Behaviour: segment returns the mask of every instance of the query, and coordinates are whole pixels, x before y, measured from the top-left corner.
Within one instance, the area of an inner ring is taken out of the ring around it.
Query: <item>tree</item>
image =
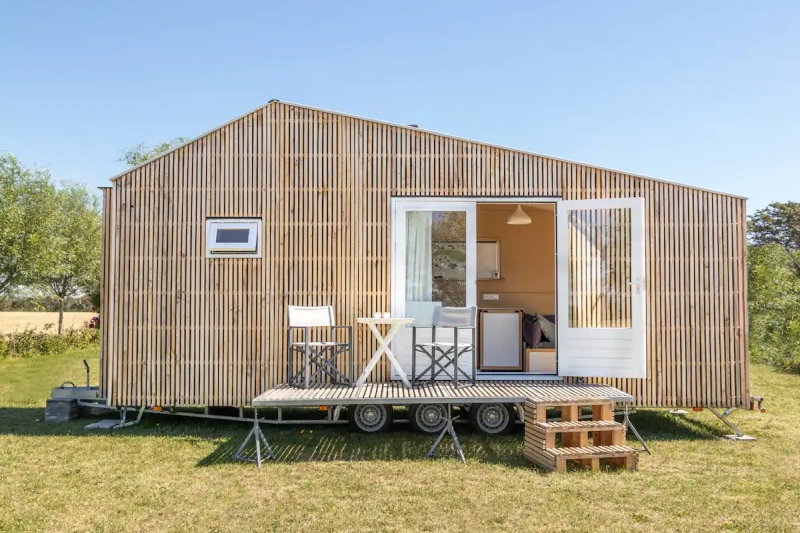
[[[754,359],[770,363],[786,371],[800,373],[800,263],[796,254],[800,251],[800,202],[774,202],[765,208],[757,211],[750,217],[748,229],[751,244],[748,250],[748,297],[750,349]]]
[[[58,333],[62,333],[64,305],[64,300],[81,292],[90,293],[99,285],[101,257],[101,223],[99,203],[97,196],[90,193],[84,184],[66,183],[56,193],[55,208],[52,219],[51,260],[47,267],[42,269],[37,277],[38,285],[52,293],[59,301]]]
[[[757,246],[772,244],[778,245],[783,248],[789,258],[795,273],[800,277],[800,263],[795,255],[800,249],[800,203],[794,202],[783,203],[775,202],[765,208],[757,211],[750,217],[748,230],[751,242]]]
[[[179,137],[171,141],[159,143],[151,147],[144,143],[140,143],[132,147],[125,149],[119,161],[124,163],[130,167],[136,166],[146,161],[151,158],[168,151],[182,144],[188,140],[183,137]]]
[[[800,278],[796,275],[783,247],[777,244],[766,244],[761,246],[751,245],[748,251],[748,285],[749,337],[750,352],[754,361],[770,363],[786,371],[800,373]]]
[[[55,190],[50,181],[50,176],[48,170],[24,167],[13,155],[3,152],[0,156],[0,296],[15,286],[31,282],[38,272],[48,263],[50,249],[50,231],[53,206],[55,199]]]

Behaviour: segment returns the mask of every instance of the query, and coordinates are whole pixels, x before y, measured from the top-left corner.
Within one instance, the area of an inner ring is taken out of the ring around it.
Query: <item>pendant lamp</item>
[[[507,220],[507,224],[512,225],[521,225],[530,224],[532,221],[530,217],[525,213],[520,205],[518,205],[517,209],[511,214]]]

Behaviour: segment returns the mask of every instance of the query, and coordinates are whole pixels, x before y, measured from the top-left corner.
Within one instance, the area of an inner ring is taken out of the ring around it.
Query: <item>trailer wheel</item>
[[[409,422],[413,429],[425,433],[431,434],[440,432],[445,426],[447,422],[446,418],[448,417],[447,406],[443,404],[417,404],[409,406]]]
[[[391,407],[380,404],[360,404],[348,408],[348,413],[349,423],[351,428],[365,433],[376,433],[386,430],[391,424],[393,411]]]
[[[489,435],[497,435],[509,433],[513,429],[515,421],[515,412],[513,406],[507,404],[495,403],[487,403],[483,404],[476,404],[472,406],[469,412],[470,423],[473,429],[478,432]]]

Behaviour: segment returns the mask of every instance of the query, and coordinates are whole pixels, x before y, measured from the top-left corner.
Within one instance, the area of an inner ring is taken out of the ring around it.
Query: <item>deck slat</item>
[[[616,388],[607,385],[585,384],[526,382],[496,382],[485,381],[455,390],[450,382],[438,382],[409,390],[399,383],[367,383],[361,388],[332,385],[328,384],[301,389],[282,384],[269,389],[252,400],[251,405],[255,407],[280,406],[313,406],[326,404],[371,403],[403,404],[424,403],[436,400],[446,403],[480,403],[490,400],[514,403],[523,403],[527,401],[551,403],[579,401],[632,402],[633,397]]]
[[[534,429],[539,428],[543,430],[551,430],[560,432],[581,431],[598,431],[620,429],[625,428],[622,424],[613,421],[595,420],[597,421],[587,420],[581,420],[579,421],[543,422],[534,422]]]
[[[610,457],[617,457],[627,455],[632,453],[636,453],[636,450],[627,446],[593,446],[589,447],[575,447],[547,449],[545,452],[555,457],[559,456],[567,458]]]

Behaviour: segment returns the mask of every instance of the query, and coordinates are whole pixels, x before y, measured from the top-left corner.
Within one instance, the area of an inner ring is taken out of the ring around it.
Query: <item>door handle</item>
[[[636,286],[636,290],[638,295],[642,290],[645,282],[644,278],[643,278],[638,281],[631,281],[626,284],[629,286]]]

